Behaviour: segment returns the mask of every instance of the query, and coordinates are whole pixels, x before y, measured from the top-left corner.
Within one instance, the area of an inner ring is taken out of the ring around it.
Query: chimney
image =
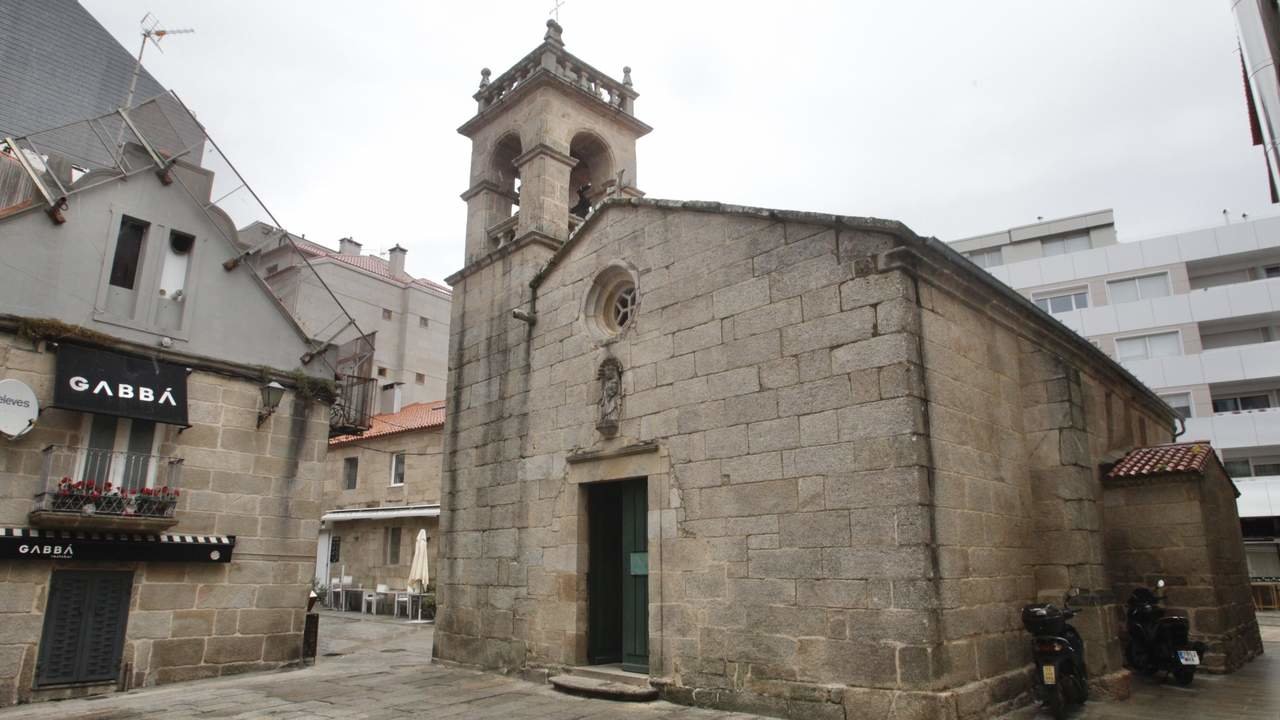
[[[362,244],[349,237],[339,239],[339,254],[357,256],[361,255]]]
[[[398,244],[389,250],[389,259],[390,269],[392,276],[398,279],[403,279],[407,277],[405,270],[405,262],[407,250]]]

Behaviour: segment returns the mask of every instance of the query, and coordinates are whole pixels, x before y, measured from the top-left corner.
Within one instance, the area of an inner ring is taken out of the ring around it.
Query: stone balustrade
[[[528,56],[497,78],[490,80],[491,71],[487,68],[482,69],[479,90],[474,96],[478,103],[478,111],[482,112],[496,104],[522,84],[540,72],[548,72],[592,95],[609,105],[630,114],[634,114],[634,100],[637,95],[633,89],[630,75],[631,67],[624,67],[623,81],[619,82],[560,49],[547,48],[541,54],[535,53]]]

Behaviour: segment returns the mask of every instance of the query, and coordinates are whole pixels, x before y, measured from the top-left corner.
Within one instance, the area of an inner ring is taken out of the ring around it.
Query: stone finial
[[[562,28],[555,20],[549,19],[546,24],[547,31],[544,37],[544,42],[552,43],[563,48]]]
[[[633,83],[631,77],[631,66],[624,66],[623,71],[623,82],[624,86],[631,87]]]
[[[481,69],[481,80],[479,86],[480,89],[484,89],[489,85],[490,81],[491,70],[487,67]]]

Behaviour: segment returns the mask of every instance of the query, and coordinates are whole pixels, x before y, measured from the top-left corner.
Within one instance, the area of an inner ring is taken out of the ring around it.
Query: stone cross
[[[559,11],[561,7],[565,4],[562,0],[555,0],[554,6],[548,15],[553,15],[557,23],[559,22]]]

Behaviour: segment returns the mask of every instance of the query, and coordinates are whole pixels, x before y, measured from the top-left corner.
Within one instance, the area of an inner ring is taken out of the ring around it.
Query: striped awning
[[[0,559],[60,559],[118,561],[197,562],[229,563],[236,543],[236,536],[168,534],[149,534],[52,530],[20,527],[16,528],[0,528]]]

